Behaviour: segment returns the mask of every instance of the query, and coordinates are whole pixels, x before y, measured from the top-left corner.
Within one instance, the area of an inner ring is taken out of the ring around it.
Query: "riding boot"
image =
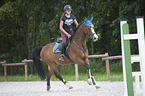
[[[62,44],[62,48],[60,57],[59,58],[60,61],[64,61],[64,54],[65,46],[66,45]]]

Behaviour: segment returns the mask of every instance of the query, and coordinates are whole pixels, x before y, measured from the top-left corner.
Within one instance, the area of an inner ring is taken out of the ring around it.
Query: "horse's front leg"
[[[91,71],[90,66],[90,65],[85,62],[84,61],[84,65],[87,70],[88,74],[88,81],[87,81],[90,86],[93,82],[93,86],[94,84],[96,88],[100,88],[98,87],[100,86],[96,85],[96,81]]]

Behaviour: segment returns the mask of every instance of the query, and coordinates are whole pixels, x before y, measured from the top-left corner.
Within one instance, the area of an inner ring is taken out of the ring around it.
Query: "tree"
[[[68,4],[71,4],[73,10],[72,12],[76,17],[79,23],[83,22],[85,17],[89,19],[93,16],[94,18],[93,23],[95,27],[94,28],[98,35],[99,35],[99,39],[97,42],[93,43],[94,48],[93,52],[90,48],[91,48],[90,39],[87,40],[87,45],[89,49],[89,53],[94,52],[94,54],[100,54],[108,52],[110,56],[111,55],[117,55],[121,54],[121,49],[120,26],[120,19],[127,19],[130,26],[130,32],[135,33],[136,33],[136,22],[135,20],[136,16],[144,16],[145,14],[144,9],[145,11],[145,1],[141,0],[134,1],[126,0],[87,0],[83,1],[79,0],[37,0],[1,0],[0,3],[0,56],[2,61],[4,59],[10,62],[21,62],[24,58],[29,59],[33,58],[32,57],[33,49],[38,46],[43,46],[56,40],[50,39],[60,37],[59,22],[60,18],[62,15],[64,11],[63,10],[64,6]],[[131,44],[132,52],[134,53],[138,53],[137,50],[137,41],[132,41],[132,46]]]

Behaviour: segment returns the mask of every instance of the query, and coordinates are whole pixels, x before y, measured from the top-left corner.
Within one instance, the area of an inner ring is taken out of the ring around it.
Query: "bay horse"
[[[74,88],[69,84],[69,82],[63,79],[59,72],[57,68],[58,65],[65,65],[72,64],[71,60],[75,63],[73,64],[78,64],[85,67],[87,71],[88,75],[88,81],[87,81],[89,85],[94,84],[96,88],[98,88],[100,87],[96,85],[96,82],[94,76],[92,74],[89,63],[88,56],[88,50],[86,44],[86,37],[88,36],[94,39],[95,42],[98,38],[98,37],[95,32],[93,28],[94,28],[94,25],[92,23],[93,17],[89,20],[88,21],[86,17],[84,21],[84,22],[78,26],[78,27],[75,33],[70,42],[70,45],[68,51],[67,49],[67,53],[69,56],[70,57],[71,61],[65,56],[65,60],[64,61],[60,61],[59,59],[60,53],[53,53],[53,49],[56,43],[56,42],[48,44],[47,45],[43,47],[39,47],[35,48],[34,52],[33,53],[33,58],[34,66],[35,66],[38,73],[38,74],[42,80],[46,78],[47,76],[47,91],[49,91],[50,87],[50,80],[53,73],[54,73],[56,77],[60,80],[70,89]],[[48,65],[49,71],[46,77],[45,71],[41,62],[40,57],[42,60],[42,61]]]

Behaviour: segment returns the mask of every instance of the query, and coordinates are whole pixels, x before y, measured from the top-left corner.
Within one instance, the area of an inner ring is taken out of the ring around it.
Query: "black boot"
[[[62,48],[60,57],[59,58],[60,61],[64,61],[64,54],[65,46],[66,45],[62,44]]]

